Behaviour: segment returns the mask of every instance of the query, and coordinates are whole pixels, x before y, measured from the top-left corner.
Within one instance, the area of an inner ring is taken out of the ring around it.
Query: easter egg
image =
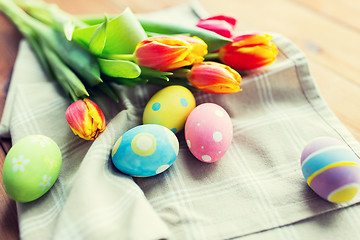
[[[62,162],[62,158],[60,150],[57,144],[53,140],[48,137],[40,135],[30,135],[20,140],[14,144],[6,156],[3,168],[3,183],[7,193],[13,200],[20,202],[29,202],[39,198],[45,194],[52,186],[58,177],[61,169]]]
[[[196,107],[189,115],[185,125],[185,137],[187,145],[193,155],[201,161],[210,163],[217,161],[223,157],[228,149],[231,143],[233,135],[233,129],[231,120],[227,112],[219,105],[211,103],[205,103]]]
[[[143,124],[156,124],[164,126],[171,130],[172,132],[176,133],[183,129],[186,120],[191,111],[195,108],[196,104],[195,99],[192,93],[186,88],[182,86],[176,85],[166,87],[154,94],[148,102],[144,109],[143,118]]]
[[[301,156],[301,164],[304,177],[307,183],[313,191],[323,198],[334,203],[344,203],[353,199],[359,191],[360,185],[360,161],[351,149],[343,142],[337,139],[328,137],[321,137],[313,140],[306,145]]]
[[[128,175],[140,177],[147,177],[156,175],[162,173],[170,167],[176,159],[179,151],[179,143],[174,133],[164,126],[153,124],[148,124],[146,125],[141,125],[133,128],[124,133],[116,142],[112,151],[112,161],[115,167],[122,172]]]

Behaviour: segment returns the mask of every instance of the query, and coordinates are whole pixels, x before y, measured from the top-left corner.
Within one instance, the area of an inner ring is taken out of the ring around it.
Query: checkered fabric
[[[65,97],[56,83],[47,79],[26,42],[21,44],[0,129],[3,135],[10,134],[13,143],[30,134],[43,134],[53,139],[59,146],[62,152],[63,164],[59,178],[49,192],[39,199],[29,203],[17,203],[21,239],[141,239],[245,239],[356,239],[360,234],[360,217],[359,197],[347,204],[332,204],[321,199],[307,185],[300,169],[300,156],[303,148],[308,141],[318,136],[331,136],[344,141],[359,157],[360,153],[359,144],[338,120],[320,96],[310,72],[306,57],[290,40],[274,33],[274,42],[279,48],[279,57],[273,65],[250,72],[243,79],[241,86],[243,91],[235,94],[221,95],[198,92],[194,94],[197,104],[210,102],[222,106],[229,114],[233,123],[234,137],[229,150],[221,160],[212,164],[203,163],[195,159],[187,148],[183,132],[177,134],[180,145],[179,155],[174,164],[162,174],[147,178],[132,178],[117,171],[112,164],[110,154],[115,141],[127,130],[140,124],[144,107],[152,95],[161,88],[155,86],[117,87],[121,100],[117,105],[106,98],[99,97],[94,100],[103,111],[108,123],[105,131],[94,141],[86,141],[74,136],[66,121],[64,113],[71,102]],[[190,6],[186,5],[148,15],[153,18],[178,20],[184,19],[193,25],[197,18]]]

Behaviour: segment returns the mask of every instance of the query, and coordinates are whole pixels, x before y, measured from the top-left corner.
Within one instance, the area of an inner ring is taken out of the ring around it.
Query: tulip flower
[[[276,59],[278,52],[277,48],[275,44],[271,42],[272,36],[265,34],[248,34],[246,35],[241,35],[233,38],[233,42],[226,45],[219,50],[219,57],[222,62],[227,65],[239,71],[244,71],[253,69],[267,65],[273,63]]]
[[[181,67],[190,65],[198,63],[204,60],[203,56],[207,53],[207,47],[206,43],[202,40],[196,37],[180,36],[154,36],[156,37],[151,37],[143,41],[138,44],[135,50],[135,59],[136,63],[144,67],[145,67],[164,72],[176,69]]]
[[[216,62],[206,61],[198,64],[195,64],[187,74],[187,78],[190,83],[196,88],[205,92],[214,93],[233,93],[241,91],[240,86],[241,81],[241,77],[239,73],[230,67],[226,65]]]
[[[101,132],[105,130],[106,123],[104,115],[99,107],[94,102],[90,100],[85,98],[84,100],[78,100],[70,105],[66,111],[65,116],[67,121],[75,135],[77,135],[82,138],[88,140],[93,140],[97,138]]]
[[[222,15],[217,15],[219,16],[215,16],[208,18],[204,19],[200,19],[196,26],[204,29],[212,31],[216,33],[225,37],[230,38],[232,35],[235,27],[236,21],[236,19],[231,17]]]

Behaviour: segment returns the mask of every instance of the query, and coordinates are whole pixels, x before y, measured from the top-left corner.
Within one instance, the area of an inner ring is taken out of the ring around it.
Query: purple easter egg
[[[313,191],[323,198],[331,202],[338,203],[342,203],[350,201],[358,194],[360,187],[360,162],[358,158],[348,145],[338,139],[327,137],[321,137],[313,140],[306,145],[301,156],[301,166],[304,177],[307,183]]]

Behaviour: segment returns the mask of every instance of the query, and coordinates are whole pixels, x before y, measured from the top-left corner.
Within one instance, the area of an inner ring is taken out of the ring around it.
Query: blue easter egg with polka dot
[[[164,88],[153,95],[147,104],[144,110],[143,117],[143,124],[156,124],[164,126],[171,130],[172,132],[177,133],[183,129],[187,118],[196,105],[195,99],[191,91],[186,88],[182,86],[177,85],[173,85]]]
[[[128,175],[138,177],[150,177],[161,173],[168,169],[174,162],[178,156],[179,148],[179,143],[177,138],[174,133],[167,128],[163,126],[155,124],[147,124],[145,125],[141,125],[133,128],[124,133],[116,142],[112,150],[112,161],[115,167],[120,171]]]

